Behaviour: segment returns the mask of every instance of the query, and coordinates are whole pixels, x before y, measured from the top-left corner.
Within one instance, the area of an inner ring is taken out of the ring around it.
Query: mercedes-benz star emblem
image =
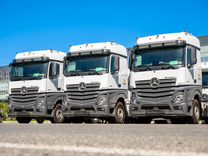
[[[153,88],[157,88],[158,87],[160,82],[159,83],[159,79],[154,77],[154,79],[153,77],[150,81],[150,86]]]
[[[79,89],[80,91],[84,91],[86,88],[86,84],[83,82],[82,81],[79,85]]]
[[[21,89],[21,93],[23,94],[27,93],[27,89],[24,85]]]
[[[207,95],[205,94],[203,94],[202,97],[203,99],[207,99]]]

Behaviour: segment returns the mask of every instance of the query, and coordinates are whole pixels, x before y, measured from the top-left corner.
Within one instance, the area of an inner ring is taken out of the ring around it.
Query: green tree
[[[8,103],[3,101],[1,102],[0,103],[0,116],[2,116],[2,119],[5,120],[7,119],[8,115]]]

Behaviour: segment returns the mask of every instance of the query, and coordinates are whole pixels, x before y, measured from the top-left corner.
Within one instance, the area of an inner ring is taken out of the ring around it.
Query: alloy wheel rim
[[[117,115],[118,115],[119,120],[123,120],[124,114],[123,109],[119,108],[118,111]]]
[[[60,110],[57,110],[56,115],[57,119],[62,120],[63,119],[63,115],[62,110],[58,109]]]
[[[199,111],[198,107],[195,107],[194,109],[194,113],[197,120],[199,119]]]

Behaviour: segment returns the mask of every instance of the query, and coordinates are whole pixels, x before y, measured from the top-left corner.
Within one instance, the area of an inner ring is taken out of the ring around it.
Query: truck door
[[[110,76],[111,74],[110,83],[110,87],[117,88],[121,86],[119,78],[119,71],[120,61],[120,57],[115,55],[112,55],[111,58],[110,73],[111,73]]]
[[[56,62],[50,62],[49,69],[49,71],[47,81],[47,105],[48,109],[53,109],[53,107],[55,103],[54,103],[59,96],[58,92],[62,91],[61,90],[60,81],[60,64]]]
[[[48,92],[54,92],[61,91],[60,80],[60,64],[55,62],[51,62],[50,64],[49,71],[49,78],[47,84],[47,88]]]
[[[195,47],[191,47],[191,46],[187,48],[187,65],[186,78],[186,82],[189,83],[193,83],[191,84],[196,83],[197,83],[196,73],[195,72],[195,67],[194,69],[196,62],[197,64],[196,49]]]

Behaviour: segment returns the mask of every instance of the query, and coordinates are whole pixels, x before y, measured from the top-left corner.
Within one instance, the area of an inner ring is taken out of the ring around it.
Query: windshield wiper
[[[80,76],[80,73],[76,71],[74,71],[69,73],[71,74],[69,75],[74,76],[78,76],[76,75]]]
[[[23,77],[19,76],[12,76],[12,79],[15,80],[23,80]]]
[[[34,76],[36,77],[31,77],[31,80],[33,78],[37,80],[40,80],[42,78],[40,77]]]
[[[93,75],[98,74],[96,75],[101,75],[101,73],[100,73],[94,69],[89,69],[87,70],[81,71],[88,74],[89,75]]]
[[[152,68],[148,65],[141,65],[143,66],[138,66],[138,68],[145,68],[146,71],[147,69],[152,71]]]
[[[101,75],[101,73],[95,70],[92,71],[88,73],[91,75],[95,75],[93,74]]]
[[[177,67],[176,66],[168,63],[159,64],[159,65],[163,66],[163,69],[169,69],[169,68],[176,69]],[[165,65],[165,67],[163,65]],[[166,67],[166,68],[165,68]]]

